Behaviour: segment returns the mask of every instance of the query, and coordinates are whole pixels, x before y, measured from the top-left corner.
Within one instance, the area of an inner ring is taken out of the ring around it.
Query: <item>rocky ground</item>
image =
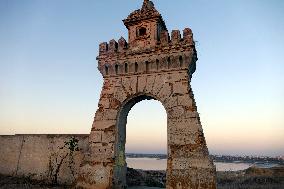
[[[284,189],[284,168],[283,166],[281,167],[276,167],[268,169],[264,168],[260,168],[252,167],[247,169],[243,171],[239,171],[233,172],[234,171],[221,172],[217,172],[217,188],[220,189]]]
[[[152,171],[136,170],[131,168],[127,168],[127,185],[131,187],[132,186],[143,186],[156,187],[165,188],[166,176],[166,171]]]
[[[39,181],[31,180],[28,178],[19,178],[8,176],[0,175],[0,189],[60,189],[69,188],[66,186],[54,186],[48,185],[44,183]]]
[[[284,189],[284,167],[277,167],[268,169],[252,167],[243,171],[238,171],[218,172],[217,177],[218,189]],[[165,188],[165,183],[166,179],[165,175],[165,171],[145,171],[128,168],[127,177],[127,182],[130,189],[154,189]],[[18,178],[7,176],[0,175],[0,189],[59,189],[72,188],[69,186],[57,186],[47,185],[43,182],[30,180],[29,178]]]

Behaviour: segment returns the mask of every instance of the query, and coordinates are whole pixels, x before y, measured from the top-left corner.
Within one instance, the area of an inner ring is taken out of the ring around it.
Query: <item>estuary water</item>
[[[167,162],[167,160],[166,159],[146,158],[126,158],[127,166],[131,168],[137,169],[148,170],[166,170]],[[265,167],[267,168],[272,167],[278,165],[276,164],[254,164],[250,163],[234,162],[230,163],[222,162],[214,162],[214,163],[216,167],[217,171],[234,171],[243,170],[255,165],[259,167]]]

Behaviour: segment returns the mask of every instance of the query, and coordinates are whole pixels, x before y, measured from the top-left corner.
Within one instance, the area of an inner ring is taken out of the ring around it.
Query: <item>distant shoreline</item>
[[[263,156],[239,156],[219,155],[210,155],[214,162],[233,163],[241,163],[260,164],[273,164],[284,165],[284,160],[283,158]],[[163,159],[167,159],[167,155],[165,154],[150,154],[126,153],[126,157],[129,158],[150,158]]]

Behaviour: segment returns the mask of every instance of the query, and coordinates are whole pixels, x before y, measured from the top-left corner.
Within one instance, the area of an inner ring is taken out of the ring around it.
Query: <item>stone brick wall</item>
[[[48,183],[57,182],[63,184],[73,184],[73,183],[77,177],[79,167],[83,157],[83,152],[87,150],[88,140],[88,135],[10,135],[4,136],[0,136],[0,174],[21,177],[28,177],[33,179],[46,181]],[[71,142],[74,148],[70,147]]]

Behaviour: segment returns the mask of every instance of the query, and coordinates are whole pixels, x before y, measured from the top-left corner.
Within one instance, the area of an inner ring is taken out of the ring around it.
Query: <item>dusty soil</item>
[[[233,172],[234,171],[221,172],[217,172],[217,188],[220,189],[283,189],[284,187],[284,168],[283,166],[281,167],[276,167],[268,169],[252,167],[247,169],[243,171],[239,171]]]
[[[233,172],[232,171],[224,172],[217,172],[217,188],[220,189],[284,189],[284,167],[277,167],[275,168],[268,169],[254,168],[250,168],[246,170]],[[127,182],[130,187],[128,189],[160,189],[165,188],[165,171],[144,171],[140,170],[128,169],[127,178]],[[29,178],[18,178],[7,176],[0,175],[0,189],[63,189],[72,188],[69,186],[56,186],[48,185],[42,182],[30,180]]]
[[[53,186],[42,183],[38,181],[33,181],[28,178],[19,178],[8,176],[6,176],[0,175],[0,189],[65,189],[72,188],[69,186]],[[129,187],[129,189],[163,189],[161,188],[156,187],[138,186],[132,186],[134,187]]]
[[[8,176],[0,175],[0,189],[61,189],[70,188],[66,186],[54,186],[48,185],[45,183],[38,181],[31,180],[28,178],[20,178]]]

